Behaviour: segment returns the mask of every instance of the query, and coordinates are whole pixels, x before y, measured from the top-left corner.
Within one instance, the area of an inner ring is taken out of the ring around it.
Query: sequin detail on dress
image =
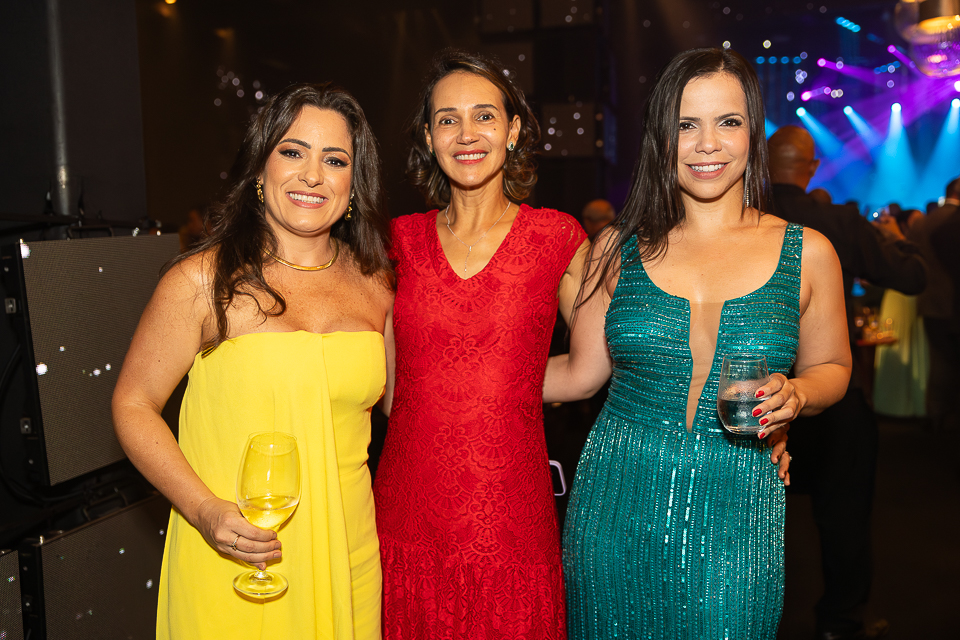
[[[568,599],[570,639],[774,639],[782,610],[784,491],[764,444],[754,437],[733,438],[720,425],[715,404],[722,356],[743,353],[765,354],[771,372],[787,373],[794,361],[798,342],[802,226],[787,225],[777,270],[768,282],[751,294],[724,302],[713,362],[699,401],[691,433],[686,430],[687,396],[691,381],[692,359],[689,344],[689,301],[663,292],[649,278],[641,262],[635,237],[623,248],[624,266],[606,318],[605,329],[614,367],[609,397],[583,451],[570,500],[564,534],[564,568]]]

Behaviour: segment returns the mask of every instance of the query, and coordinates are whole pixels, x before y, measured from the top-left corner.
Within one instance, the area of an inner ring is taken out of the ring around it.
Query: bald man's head
[[[585,230],[590,237],[594,236],[608,224],[612,222],[615,218],[616,213],[611,203],[606,200],[598,199],[588,203],[582,212],[583,224]]]
[[[819,165],[819,161],[815,159],[815,145],[812,137],[806,129],[793,125],[787,125],[778,129],[768,140],[769,160],[771,178],[773,183],[792,184],[806,189]]]

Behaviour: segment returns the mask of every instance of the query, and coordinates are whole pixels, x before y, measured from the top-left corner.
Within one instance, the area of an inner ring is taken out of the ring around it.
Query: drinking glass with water
[[[723,358],[720,376],[717,400],[718,413],[721,421],[728,431],[735,434],[756,434],[761,428],[759,422],[762,416],[753,416],[753,410],[767,398],[756,398],[756,392],[769,381],[769,377],[767,364],[764,356],[729,356]]]

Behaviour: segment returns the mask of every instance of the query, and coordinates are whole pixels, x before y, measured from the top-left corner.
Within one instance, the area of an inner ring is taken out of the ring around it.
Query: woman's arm
[[[208,316],[207,299],[201,256],[195,256],[176,265],[162,278],[142,316],[127,354],[114,392],[112,405],[115,430],[120,443],[129,458],[144,475],[204,537],[211,547],[248,563],[263,565],[266,560],[280,556],[276,532],[258,528],[246,521],[235,503],[217,498],[197,475],[183,455],[175,438],[161,417],[161,412],[173,390],[189,369],[201,345],[203,328]],[[231,547],[238,535],[238,550]]]
[[[570,353],[549,358],[544,383],[544,403],[563,402],[588,398],[594,395],[609,378],[612,370],[612,361],[608,352],[604,330],[604,320],[610,300],[611,286],[603,286],[581,306],[574,311],[582,283],[584,298],[592,291],[599,280],[597,265],[602,248],[606,246],[613,234],[602,232],[592,248],[587,240],[581,245],[561,279],[558,295],[560,311],[570,327]],[[586,268],[588,272],[586,279],[582,276]]]
[[[789,380],[781,374],[773,374],[770,382],[758,391],[758,397],[769,397],[754,410],[757,416],[773,410],[760,421],[764,430],[758,435],[762,438],[797,416],[815,415],[839,400],[846,392],[852,366],[840,264],[832,245],[819,233],[811,229],[805,229],[801,273],[801,316],[797,357],[794,367],[795,377]]]

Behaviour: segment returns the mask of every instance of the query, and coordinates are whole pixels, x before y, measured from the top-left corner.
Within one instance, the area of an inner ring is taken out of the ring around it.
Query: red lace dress
[[[389,426],[374,485],[383,570],[383,630],[385,639],[518,639],[565,638],[565,612],[560,545],[542,421],[542,387],[551,333],[556,317],[559,280],[585,236],[576,221],[564,213],[522,206],[506,238],[484,270],[467,280],[461,279],[444,257],[436,231],[436,212],[399,217],[393,224],[393,254],[397,264],[398,289],[394,309],[396,352],[396,388]]]

